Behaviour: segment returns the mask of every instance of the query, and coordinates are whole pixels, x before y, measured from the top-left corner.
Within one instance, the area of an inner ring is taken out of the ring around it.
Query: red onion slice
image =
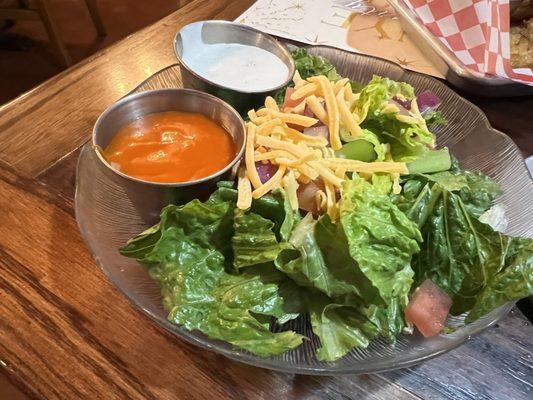
[[[429,91],[426,91],[419,94],[416,99],[419,111],[423,114],[436,108],[441,104],[441,100],[434,93]]]
[[[269,163],[256,162],[255,165],[260,179],[263,184],[270,180],[275,173],[277,172],[278,168],[276,165]]]

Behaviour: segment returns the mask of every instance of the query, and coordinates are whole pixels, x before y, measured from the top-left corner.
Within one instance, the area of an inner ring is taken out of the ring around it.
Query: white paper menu
[[[404,68],[438,77],[443,77],[402,30],[399,22],[385,0],[258,0],[252,7],[235,20],[273,35],[309,44],[320,45],[328,45],[350,51],[384,58],[400,65]]]

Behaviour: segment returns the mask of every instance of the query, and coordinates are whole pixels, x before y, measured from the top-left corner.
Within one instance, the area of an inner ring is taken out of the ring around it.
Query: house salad
[[[207,201],[194,200],[186,204],[165,206],[158,224],[132,239],[120,251],[125,256],[134,258],[147,267],[152,278],[159,284],[169,321],[187,329],[199,331],[260,356],[274,356],[296,348],[306,339],[301,333],[281,327],[294,318],[309,318],[312,330],[322,343],[315,354],[318,360],[333,361],[381,336],[394,342],[399,335],[413,333],[415,328],[427,338],[439,334],[445,327],[447,315],[464,315],[467,324],[508,302],[533,294],[533,239],[508,237],[494,230],[486,221],[486,213],[500,192],[498,185],[480,172],[463,170],[446,148],[437,149],[432,127],[445,121],[436,109],[440,101],[432,92],[417,94],[409,84],[375,76],[366,86],[341,77],[328,61],[299,49],[293,53],[297,69],[292,85],[275,98],[265,98],[265,107],[248,112],[246,149],[235,182],[222,182]]]

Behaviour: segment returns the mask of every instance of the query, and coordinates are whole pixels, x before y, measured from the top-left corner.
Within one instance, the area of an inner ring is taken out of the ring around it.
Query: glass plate
[[[96,262],[108,277],[128,299],[160,325],[188,342],[222,354],[232,359],[257,366],[291,373],[332,375],[350,373],[367,373],[406,367],[451,350],[499,320],[511,309],[511,303],[467,326],[457,329],[454,333],[426,339],[417,334],[400,336],[395,346],[381,339],[374,340],[368,348],[354,350],[336,362],[319,362],[314,355],[319,342],[311,333],[308,322],[304,319],[294,321],[291,328],[309,337],[300,347],[277,357],[263,358],[235,348],[224,342],[209,339],[200,332],[186,330],[167,321],[158,287],[149,277],[145,269],[133,260],[121,256],[117,250],[130,238],[148,227],[122,188],[113,183],[102,169],[90,147],[86,145],[81,152],[78,165],[75,202],[76,216],[82,235]],[[412,84],[418,93],[428,89],[437,94],[443,101],[441,108],[449,124],[435,131],[440,146],[447,146],[466,168],[483,171],[501,184],[504,194],[497,201],[505,207],[509,223],[505,233],[520,236],[533,236],[533,183],[518,149],[508,136],[491,128],[486,118],[478,108],[435,79],[404,70],[396,65],[376,58],[354,54],[331,48],[320,46],[312,49],[311,53],[326,56],[336,65],[341,75],[365,83],[375,74]],[[135,92],[156,88],[181,86],[179,67],[172,66],[154,75],[137,88]],[[451,325],[460,325],[461,317],[450,320]]]

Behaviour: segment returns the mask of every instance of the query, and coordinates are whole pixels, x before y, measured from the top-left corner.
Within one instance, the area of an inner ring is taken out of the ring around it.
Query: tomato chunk
[[[442,331],[446,319],[452,304],[452,299],[428,278],[417,288],[412,296],[408,305],[405,310],[405,316],[407,321],[415,325],[424,337],[431,337],[436,335]]]
[[[282,109],[286,110],[289,108],[293,108],[300,104],[300,102],[304,99],[292,100],[290,97],[295,90],[294,87],[290,87],[286,89],[286,91],[284,101]]]

